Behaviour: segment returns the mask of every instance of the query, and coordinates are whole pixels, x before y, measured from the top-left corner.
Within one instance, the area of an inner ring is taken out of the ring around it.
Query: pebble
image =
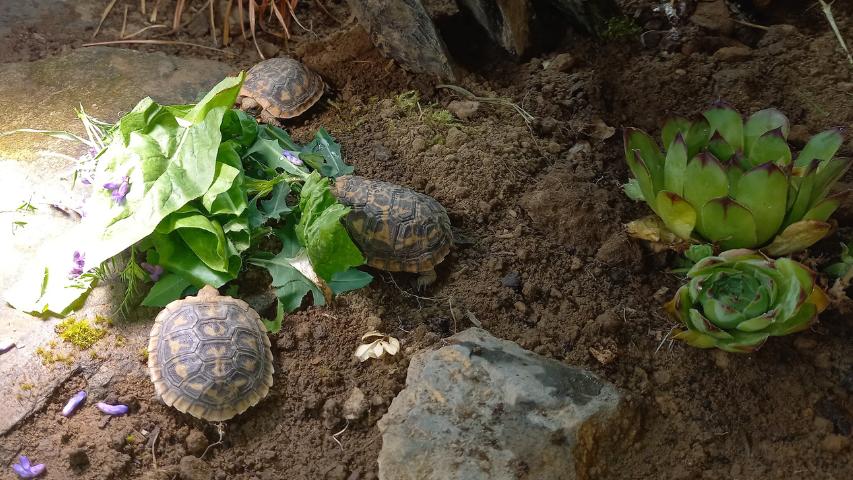
[[[522,283],[521,275],[517,271],[512,271],[502,278],[501,281],[502,286],[509,288],[517,289],[521,287]]]
[[[724,35],[728,35],[732,32],[734,25],[731,19],[728,7],[725,0],[714,0],[705,2],[697,2],[695,10],[693,14],[690,18],[691,23],[704,28],[712,32],[718,32]]]
[[[480,107],[480,103],[476,101],[464,100],[454,100],[448,104],[447,108],[453,115],[462,120],[468,120],[474,117]]]
[[[832,422],[824,417],[816,416],[813,421],[815,431],[823,433],[828,433],[832,432],[833,428]]]
[[[561,53],[554,57],[549,64],[547,68],[562,72],[569,72],[577,63],[577,59],[571,55],[567,53]]]
[[[414,153],[420,153],[424,151],[427,147],[426,140],[422,137],[418,136],[413,140],[412,145],[412,149]]]
[[[357,420],[363,416],[368,410],[368,403],[364,394],[360,388],[354,387],[346,401],[343,403],[342,411],[344,418],[348,420]]]
[[[211,474],[209,466],[202,460],[194,456],[188,455],[181,458],[179,464],[179,475],[181,480],[209,480]]]
[[[616,316],[612,310],[607,310],[601,314],[596,317],[595,323],[601,331],[606,332],[615,332],[619,327],[621,323],[621,319]]]
[[[671,380],[671,374],[665,370],[657,370],[653,372],[652,377],[655,383],[659,385],[664,385],[668,384]]]
[[[392,157],[392,153],[389,148],[382,144],[375,144],[373,151],[375,160],[383,163],[389,161]]]
[[[829,370],[832,366],[832,358],[829,352],[820,352],[812,358],[812,363],[818,368],[824,370]]]
[[[381,330],[383,323],[382,319],[380,317],[373,315],[366,317],[365,325],[368,331],[376,330]]]
[[[832,434],[825,437],[821,442],[821,448],[825,451],[831,453],[839,453],[845,449],[849,444],[849,438],[844,436],[835,434]]]
[[[204,434],[198,430],[192,430],[186,438],[186,446],[188,454],[199,456],[204,452],[208,445],[208,440]]]
[[[312,331],[310,323],[300,323],[295,326],[294,332],[296,339],[301,341],[307,338],[312,335]]]
[[[522,314],[527,312],[528,308],[527,307],[523,302],[518,301],[514,303],[514,307],[518,312],[523,313]]]
[[[791,126],[788,137],[788,141],[793,144],[798,146],[805,145],[808,141],[810,137],[809,131],[805,126],[800,124],[796,124]]]
[[[729,354],[721,350],[715,350],[713,353],[713,358],[716,366],[721,369],[726,370],[729,368]]]
[[[741,46],[722,47],[713,54],[713,59],[724,62],[733,62],[745,60],[752,56],[752,51],[747,47]]]

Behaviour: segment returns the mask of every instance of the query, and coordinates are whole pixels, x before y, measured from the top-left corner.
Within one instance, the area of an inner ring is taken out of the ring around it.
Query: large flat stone
[[[73,110],[82,105],[87,112],[105,121],[115,121],[147,95],[162,103],[184,103],[193,101],[229,74],[231,69],[225,64],[213,61],[183,58],[103,47],[76,50],[67,55],[26,63],[0,63],[0,131],[24,128],[68,130],[82,135],[83,129]],[[33,134],[0,136],[0,257],[4,260],[0,273],[0,292],[4,292],[33,264],[38,251],[49,242],[62,242],[61,234],[76,221],[54,211],[47,204],[55,200],[73,204],[80,192],[70,190],[71,183],[65,177],[84,148],[78,144]],[[31,413],[50,392],[76,370],[76,365],[45,368],[33,351],[52,337],[55,320],[43,321],[10,308],[5,299],[0,304],[0,338],[12,338],[20,347],[0,356],[0,391],[11,393],[0,395],[0,435]],[[17,207],[31,199],[38,210],[31,213],[18,211]],[[20,396],[20,383],[32,383],[35,388]],[[18,226],[13,222],[27,222]]]
[[[586,444],[599,437],[588,433],[615,415],[620,400],[616,389],[590,372],[526,351],[513,342],[497,339],[484,330],[471,328],[448,339],[450,345],[437,350],[416,355],[410,363],[406,387],[393,401],[388,412],[377,424],[383,435],[383,446],[378,459],[380,480],[508,480],[512,479],[567,480],[576,478],[576,470],[591,460],[585,456],[596,448]]]

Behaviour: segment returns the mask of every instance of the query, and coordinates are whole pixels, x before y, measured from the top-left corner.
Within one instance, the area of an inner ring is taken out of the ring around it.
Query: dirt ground
[[[724,99],[744,113],[775,105],[792,119],[792,143],[800,147],[810,135],[832,126],[853,126],[853,73],[819,8],[809,2],[777,1],[763,13],[744,4],[740,19],[769,29],[714,18],[703,28],[683,20],[677,40],[668,36],[669,22],[652,1],[620,1],[645,33],[594,41],[570,30],[557,44],[524,60],[509,59],[460,13],[436,19],[452,53],[466,72],[456,83],[482,96],[508,97],[536,117],[528,126],[512,108],[482,103],[474,116],[453,125],[432,119],[430,103],[444,109],[454,96],[427,78],[407,73],[380,55],[340,1],[325,0],[330,16],[317,9],[315,2],[302,2],[296,14],[313,32],[297,29],[287,48],[279,49],[267,35],[261,45],[269,53],[294,55],[321,74],[332,88],[328,100],[288,127],[302,141],[323,125],[342,145],[346,157],[360,175],[403,184],[431,195],[448,208],[453,223],[471,233],[477,243],[456,249],[439,268],[439,281],[424,293],[416,294],[409,277],[372,271],[377,279],[366,289],[344,296],[332,307],[306,309],[289,316],[274,341],[275,385],[266,400],[227,424],[225,440],[204,457],[218,479],[375,479],[381,438],[375,424],[405,382],[407,361],[415,351],[442,345],[442,339],[477,322],[491,332],[541,354],[593,370],[618,386],[634,416],[634,437],[607,439],[618,446],[601,453],[585,478],[604,479],[782,478],[847,479],[853,471],[853,324],[850,317],[828,310],[811,331],[771,340],[754,355],[734,355],[696,349],[667,340],[674,325],[660,308],[680,284],[671,254],[657,253],[623,235],[623,224],[648,212],[624,196],[619,186],[629,178],[622,153],[621,127],[636,126],[656,134],[667,116],[697,114],[713,100]],[[100,357],[118,359],[123,367],[105,387],[110,396],[131,403],[135,413],[103,423],[94,408],[68,420],[56,413],[67,398],[87,384],[82,374],[74,377],[34,416],[0,441],[10,457],[20,450],[49,465],[47,478],[174,478],[181,457],[217,440],[216,428],[157,403],[140,352],[144,343],[122,342],[123,330],[147,329],[156,310],[135,324],[115,324],[109,337],[94,347]],[[0,49],[2,61],[34,60],[89,42],[92,31],[67,29],[59,22],[16,32]],[[352,355],[362,333],[376,327],[402,340],[403,354],[361,364]],[[145,50],[214,58],[244,69],[259,60],[253,46],[238,40],[230,49],[234,56],[188,47],[140,46]],[[125,4],[129,6],[127,32],[144,27],[136,2],[119,0],[97,39],[118,38]],[[334,438],[346,426],[339,409],[354,386],[369,398],[370,412]],[[838,234],[798,257],[818,268],[838,253]],[[853,4],[838,1],[834,8],[841,34],[853,42]],[[250,296],[264,289],[264,277],[249,270],[241,277],[240,294]],[[178,39],[210,44],[206,23],[194,21]],[[420,109],[405,109],[395,99],[408,89],[421,92]],[[836,216],[844,233],[853,231],[853,208],[848,203]],[[562,70],[548,64],[563,52],[573,59]],[[853,155],[853,142],[847,142],[841,154]],[[91,465],[77,467],[81,452]],[[98,11],[105,2],[84,1]],[[0,478],[13,478],[5,466]]]

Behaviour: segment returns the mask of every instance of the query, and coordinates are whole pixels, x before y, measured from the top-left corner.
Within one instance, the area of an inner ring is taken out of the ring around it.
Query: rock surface
[[[591,436],[580,433],[586,426],[600,422],[616,412],[620,397],[615,388],[587,371],[526,351],[513,342],[497,339],[482,329],[470,328],[448,339],[450,345],[437,350],[416,355],[410,363],[405,389],[394,399],[387,413],[377,424],[383,435],[383,446],[378,459],[380,480],[439,479],[473,480],[477,479],[504,480],[524,478],[541,480],[574,479],[583,462],[576,460],[576,452],[586,450],[583,444]]]
[[[38,61],[0,64],[0,102],[4,113],[0,118],[0,131],[27,128],[71,131],[82,135],[82,126],[74,112],[81,105],[89,113],[105,121],[115,121],[148,94],[159,102],[180,103],[193,101],[230,73],[230,67],[218,62],[176,57],[111,48],[87,48]],[[85,148],[79,144],[32,134],[0,136],[0,211],[0,246],[0,255],[5,259],[0,274],[0,292],[5,292],[27,268],[33,256],[49,241],[63,241],[59,234],[74,223],[76,219],[55,212],[48,204],[54,201],[73,202],[74,193],[68,190],[71,184],[67,176],[75,158]],[[41,406],[58,385],[79,369],[74,365],[57,364],[52,368],[43,366],[33,351],[54,336],[55,319],[43,321],[12,309],[4,301],[0,303],[1,331],[17,343],[17,348],[2,355],[3,368],[0,372],[0,391],[20,392],[19,384],[27,382],[35,387],[21,395],[0,395],[0,436]],[[30,199],[37,210],[28,213],[16,209]],[[103,301],[90,294],[89,306]]]

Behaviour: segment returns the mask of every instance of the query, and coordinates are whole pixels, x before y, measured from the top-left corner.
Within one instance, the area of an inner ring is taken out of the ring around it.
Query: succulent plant
[[[651,240],[675,236],[686,241],[715,242],[723,250],[738,248],[760,248],[770,256],[781,256],[807,248],[828,234],[833,229],[828,220],[848,191],[829,196],[830,189],[850,166],[850,159],[834,157],[844,140],[841,129],[831,129],[813,136],[794,160],[787,141],[789,120],[777,109],[760,110],[744,121],[740,113],[723,103],[716,103],[695,122],[675,118],[664,125],[661,136],[666,152],[662,152],[651,137],[639,129],[627,128],[624,135],[626,161],[634,177],[626,186],[626,193],[634,199],[644,200],[660,219],[668,232],[658,232],[651,221],[628,229],[632,235]]]
[[[829,301],[825,293],[815,282],[815,274],[805,266],[788,258],[770,259],[748,249],[735,249],[702,259],[691,268],[687,274],[689,281],[677,291],[673,299],[665,305],[666,311],[686,327],[677,331],[674,338],[700,348],[718,348],[726,351],[746,353],[756,350],[771,336],[780,336],[804,330],[816,320],[819,313],[826,309]]]

